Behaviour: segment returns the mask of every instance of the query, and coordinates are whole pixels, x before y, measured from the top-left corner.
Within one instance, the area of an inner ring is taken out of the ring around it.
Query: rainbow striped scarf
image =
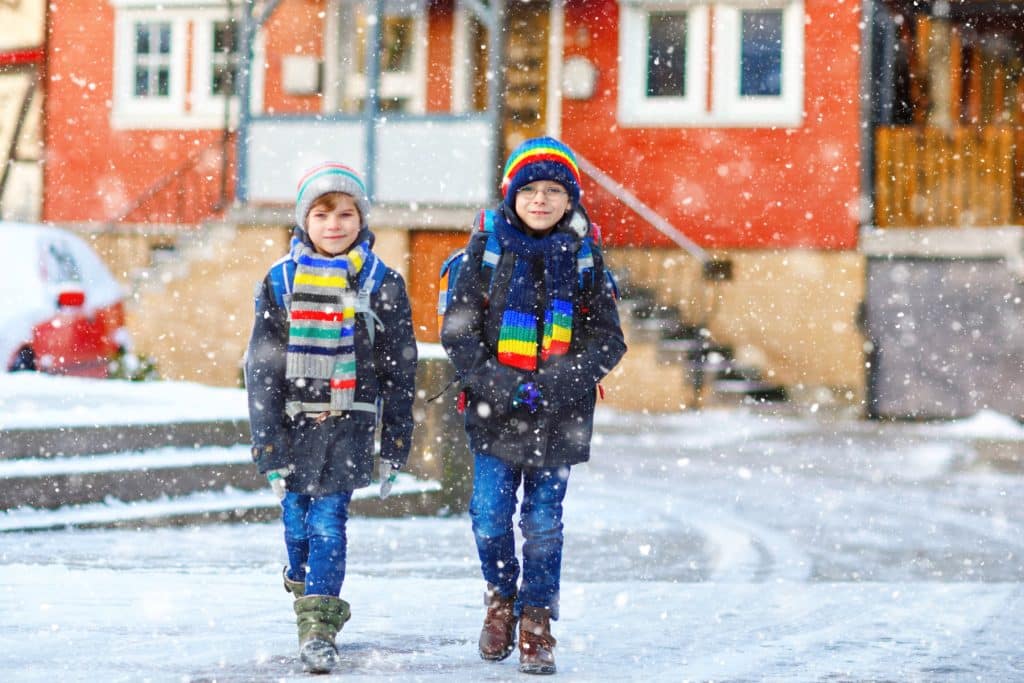
[[[506,307],[503,313],[498,342],[498,361],[509,366],[528,371],[536,371],[539,363],[568,352],[571,340],[573,317],[573,300],[576,289],[576,250],[579,246],[578,241],[573,235],[557,232],[541,238],[528,236],[508,223],[503,216],[495,219],[495,233],[500,241],[502,252],[514,254],[515,260]],[[540,310],[544,311],[543,336],[538,345],[538,314]],[[539,287],[543,282],[544,302]]]
[[[308,399],[306,403],[315,403],[314,399],[324,389],[324,383],[315,380],[328,380],[330,392],[329,409],[333,415],[352,408],[356,383],[356,362],[354,341],[356,289],[358,275],[370,253],[370,242],[364,242],[351,249],[347,254],[331,257],[320,256],[312,247],[296,236],[292,241],[291,255],[296,264],[291,303],[289,334],[286,358],[286,378],[293,380],[295,388]]]

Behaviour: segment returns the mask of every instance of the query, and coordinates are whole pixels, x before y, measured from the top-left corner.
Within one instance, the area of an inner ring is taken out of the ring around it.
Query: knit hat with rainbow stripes
[[[367,227],[370,205],[365,186],[360,176],[350,167],[334,162],[325,162],[310,169],[301,178],[298,184],[295,214],[297,227],[305,228],[306,217],[316,200],[322,195],[333,192],[340,192],[352,196],[360,213],[362,227]]]
[[[563,185],[569,194],[572,205],[578,205],[580,196],[580,173],[574,154],[565,144],[551,137],[541,137],[525,141],[512,152],[505,166],[501,186],[502,193],[507,207],[514,210],[516,192],[523,186],[533,181],[544,180],[555,181]]]

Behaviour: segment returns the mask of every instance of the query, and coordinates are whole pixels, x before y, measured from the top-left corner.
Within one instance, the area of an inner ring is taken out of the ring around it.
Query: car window
[[[50,284],[71,283],[80,283],[82,279],[82,272],[70,246],[62,241],[48,241],[43,253],[43,271],[44,277]]]

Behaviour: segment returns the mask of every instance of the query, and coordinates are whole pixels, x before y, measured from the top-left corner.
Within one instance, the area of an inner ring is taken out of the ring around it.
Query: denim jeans
[[[549,608],[553,619],[557,619],[563,539],[562,506],[567,487],[569,467],[551,468],[528,468],[511,465],[493,456],[477,454],[474,461],[474,484],[470,507],[472,525],[484,578],[505,598],[517,593],[514,614],[519,615],[524,605]],[[520,567],[516,554],[515,537],[512,523],[520,482],[524,488],[519,524],[523,537],[522,583],[517,589]]]
[[[296,581],[305,581],[305,595],[325,595],[335,597],[339,596],[345,574],[346,564],[346,526],[352,491],[317,497],[289,492],[281,502],[285,541],[289,563],[289,578]]]

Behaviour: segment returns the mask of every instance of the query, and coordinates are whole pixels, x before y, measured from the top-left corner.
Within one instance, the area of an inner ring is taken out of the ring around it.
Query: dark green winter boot
[[[350,616],[349,604],[339,598],[322,595],[308,595],[295,600],[294,609],[297,617],[300,657],[305,671],[312,673],[329,673],[339,661],[334,639]]]
[[[285,566],[282,572],[283,581],[286,592],[291,593],[296,599],[304,596],[305,592],[304,581],[295,581],[290,579],[288,575],[289,567]]]

